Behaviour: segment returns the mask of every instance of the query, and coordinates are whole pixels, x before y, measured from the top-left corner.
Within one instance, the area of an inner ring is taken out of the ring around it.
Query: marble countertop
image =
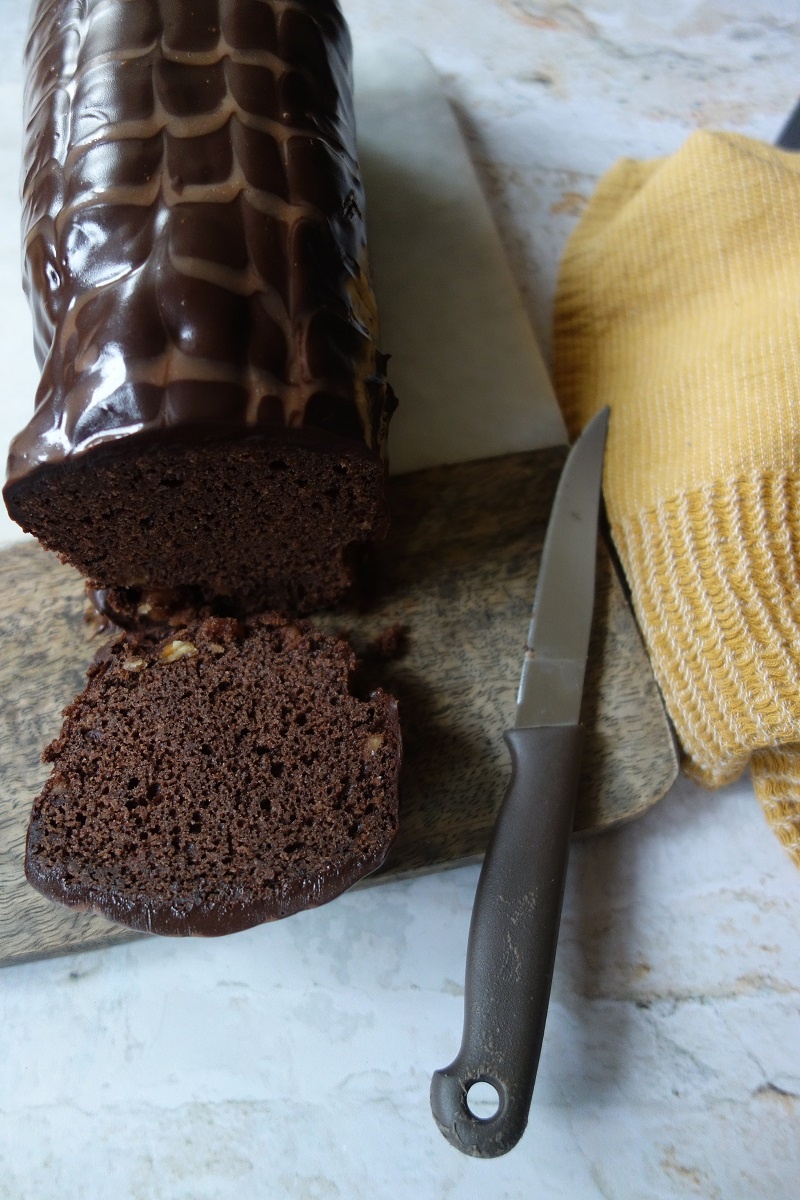
[[[636,824],[573,847],[550,1014],[528,1132],[512,1154],[489,1163],[466,1159],[445,1143],[429,1115],[429,1073],[455,1056],[461,1029],[464,951],[477,872],[473,867],[355,892],[320,910],[215,942],[142,941],[110,950],[4,969],[0,975],[0,1199],[109,1197],[149,1200],[279,1200],[395,1200],[402,1197],[574,1200],[790,1200],[800,1192],[800,875],[765,824],[747,781],[710,795],[681,779],[668,797]],[[662,7],[625,0],[405,0],[344,0],[355,37],[395,34],[421,47],[434,62],[465,132],[535,329],[546,352],[556,266],[565,241],[599,175],[618,157],[670,153],[694,127],[722,127],[773,140],[798,97],[800,10],[795,0],[680,0]],[[13,273],[18,256],[19,65],[26,13],[22,0],[0,0],[6,46],[0,92],[7,117],[0,138],[0,266]],[[28,317],[20,293],[2,291],[0,341],[6,389],[32,389]]]

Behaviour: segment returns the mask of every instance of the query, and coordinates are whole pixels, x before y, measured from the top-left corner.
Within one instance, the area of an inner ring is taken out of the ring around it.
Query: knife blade
[[[800,149],[800,102],[798,102],[795,108],[787,120],[776,141],[776,146],[782,149],[796,151]]]
[[[518,695],[514,728],[504,735],[512,761],[511,778],[494,827],[476,890],[467,950],[463,1038],[458,1056],[448,1067],[435,1071],[431,1083],[431,1109],[442,1134],[461,1151],[476,1157],[496,1157],[512,1149],[525,1130],[538,1066],[550,993],[584,734],[579,719],[594,602],[597,530],[604,453],[609,413],[607,407],[595,416],[572,447],[562,472],[547,527]],[[470,1090],[477,1084],[488,1084],[496,1095],[497,1111],[490,1117],[479,1116],[470,1105]]]

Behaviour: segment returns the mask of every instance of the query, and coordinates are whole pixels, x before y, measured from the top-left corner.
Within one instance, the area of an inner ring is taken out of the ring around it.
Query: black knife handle
[[[466,967],[464,1032],[460,1053],[449,1067],[434,1072],[431,1084],[431,1108],[440,1130],[451,1143],[466,1154],[487,1158],[502,1155],[515,1146],[526,1126],[540,1054],[551,986],[584,733],[581,726],[551,726],[513,730],[504,735],[512,758],[512,776],[494,828],[480,876],[471,920]],[[493,1118],[479,1118],[470,1111],[467,1094],[475,1082],[489,1082],[499,1095],[499,1107]]]

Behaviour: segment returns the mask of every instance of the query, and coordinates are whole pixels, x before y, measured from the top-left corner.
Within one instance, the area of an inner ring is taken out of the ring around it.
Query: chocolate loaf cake
[[[62,733],[44,754],[55,768],[33,808],[27,843],[26,870],[29,881],[46,896],[71,906],[93,910],[138,930],[164,934],[222,935],[327,902],[380,865],[396,832],[400,736],[395,702],[380,691],[360,700],[349,689],[355,659],[348,645],[277,616],[260,616],[245,625],[233,619],[209,618],[159,638],[122,634],[97,658],[85,690],[66,711]]]
[[[204,598],[230,597],[239,608],[309,611],[345,594],[359,549],[385,533],[388,519],[384,493],[386,431],[395,402],[385,377],[367,261],[363,194],[356,154],[348,30],[333,0],[36,0],[27,50],[26,135],[23,200],[24,282],[34,318],[36,352],[42,371],[33,418],[11,445],[4,496],[11,517],[100,588],[188,589]]]

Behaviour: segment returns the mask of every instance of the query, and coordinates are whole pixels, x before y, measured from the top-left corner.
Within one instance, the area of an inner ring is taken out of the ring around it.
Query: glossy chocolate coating
[[[33,419],[11,444],[9,484],[132,434],[144,438],[212,432],[224,436],[286,430],[301,438],[321,430],[349,440],[362,451],[380,453],[392,403],[376,344],[375,304],[366,270],[364,202],[356,157],[348,31],[333,0],[35,0],[26,58],[26,138],[23,193],[24,283],[34,318],[35,346],[42,373]]]

